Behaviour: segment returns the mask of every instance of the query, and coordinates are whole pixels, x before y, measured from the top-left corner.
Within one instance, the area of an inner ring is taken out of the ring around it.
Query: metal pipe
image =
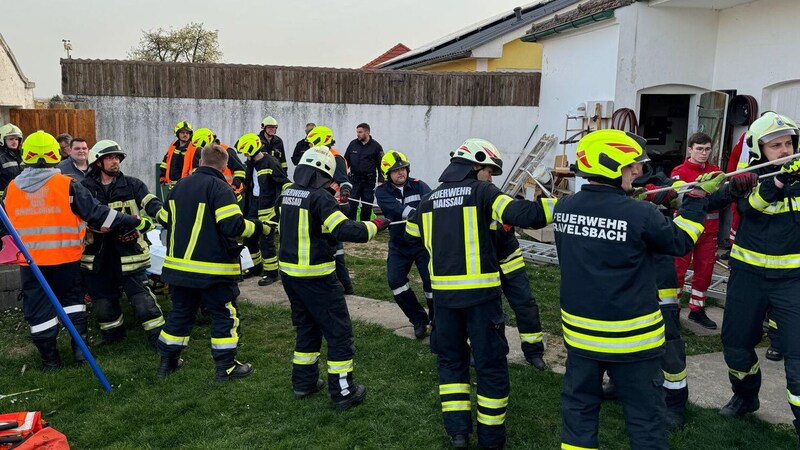
[[[800,158],[800,152],[792,155],[752,166],[725,174],[725,178],[729,178],[742,173],[750,172],[754,170],[772,165],[777,165]],[[700,184],[696,181],[688,183],[676,187],[669,186],[644,192],[645,195],[667,191],[672,189],[676,189],[678,193],[683,193]],[[775,175],[781,171],[778,171],[773,173],[760,176],[760,179],[771,175]]]

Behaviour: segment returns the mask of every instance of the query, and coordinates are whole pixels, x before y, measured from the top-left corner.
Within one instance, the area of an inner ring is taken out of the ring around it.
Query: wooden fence
[[[100,60],[62,59],[62,93],[73,96],[110,96],[287,101],[322,103],[453,106],[538,106],[541,74],[513,72],[451,73],[414,71],[368,70],[219,64],[203,64]]]
[[[93,146],[96,141],[96,132],[95,111],[88,109],[10,109],[10,122],[18,126],[26,136],[38,130],[43,130],[55,136],[62,133],[68,133],[74,137],[80,137],[86,140],[89,147]]]

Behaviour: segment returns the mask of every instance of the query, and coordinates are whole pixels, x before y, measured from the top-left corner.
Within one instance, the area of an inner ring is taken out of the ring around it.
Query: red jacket
[[[709,163],[701,164],[697,164],[692,162],[687,158],[684,163],[674,168],[671,174],[671,178],[689,182],[693,182],[702,174],[721,170],[718,166]],[[704,226],[704,233],[717,233],[719,229],[719,211],[715,210],[707,212],[706,220]]]

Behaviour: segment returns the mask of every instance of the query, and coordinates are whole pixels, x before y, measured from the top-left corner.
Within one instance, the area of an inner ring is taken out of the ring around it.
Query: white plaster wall
[[[25,84],[19,75],[9,55],[0,46],[0,122],[5,123],[8,121],[8,110],[10,107],[19,108],[33,108],[33,89],[26,89]]]
[[[279,121],[278,135],[284,140],[289,159],[297,141],[303,137],[305,124],[310,121],[331,127],[337,141],[335,148],[343,153],[350,141],[355,138],[355,126],[361,122],[370,123],[373,137],[387,150],[394,149],[405,153],[412,165],[412,175],[436,187],[438,177],[449,162],[449,153],[470,137],[482,137],[494,143],[500,150],[507,165],[513,164],[538,119],[538,107],[477,107],[329,104],[258,101],[138,98],[122,97],[88,97],[87,101],[96,112],[98,139],[113,139],[120,143],[129,156],[123,164],[123,172],[139,177],[153,190],[155,164],[161,161],[169,145],[174,140],[173,127],[179,120],[188,120],[195,128],[208,127],[218,135],[223,142],[231,145],[245,132],[258,132],[263,116],[272,115]],[[289,160],[290,174],[294,168]],[[501,184],[502,176],[494,182]]]
[[[540,100],[540,126],[534,140],[538,140],[542,134],[555,134],[559,142],[564,138],[566,114],[574,114],[578,103],[595,100],[613,100],[615,96],[617,73],[617,53],[619,37],[619,26],[611,21],[605,23],[541,41],[543,47],[542,78]],[[553,156],[562,153],[562,145],[556,144],[545,164],[552,165]],[[575,144],[567,146],[566,153],[570,161],[574,162]],[[579,122],[572,121],[571,127],[579,128]]]
[[[641,90],[664,85],[686,85],[686,90],[678,93],[691,94],[699,89],[712,90],[718,27],[717,23],[718,12],[711,10],[692,8],[663,8],[651,7],[643,2],[615,10],[616,21],[620,24],[618,59],[618,75],[616,87],[615,109],[626,107],[638,110],[639,95]]]
[[[797,44],[800,40],[800,28],[797,24],[797,19],[800,15],[800,3],[796,0],[763,0],[719,11],[719,32],[715,70],[714,87],[721,89],[737,89],[739,94],[753,95],[758,101],[760,111],[773,109],[800,120],[800,104],[785,99],[798,97],[796,91],[800,82],[800,59],[796,55]]]

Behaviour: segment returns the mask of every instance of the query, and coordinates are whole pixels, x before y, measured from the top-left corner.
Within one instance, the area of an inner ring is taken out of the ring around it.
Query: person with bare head
[[[307,150],[311,147],[307,139],[306,138],[310,131],[317,126],[314,122],[308,122],[305,127],[305,133],[303,138],[297,142],[291,158],[292,163],[296,166],[298,165],[303,154]]]
[[[62,174],[72,177],[78,181],[83,181],[90,170],[90,166],[88,162],[89,154],[89,148],[85,139],[78,137],[72,139],[70,143],[69,157],[65,158],[56,166],[61,170]]]
[[[371,137],[371,129],[367,123],[360,123],[356,128],[357,138],[350,142],[345,152],[344,157],[349,167],[350,173],[350,180],[353,186],[350,196],[351,200],[356,199],[360,200],[360,221],[370,220],[374,199],[374,190],[376,186],[376,181],[383,184],[384,176],[380,168],[383,155],[383,149],[380,143]],[[355,220],[359,205],[352,205],[347,215],[351,220]]]
[[[239,320],[237,308],[238,282],[241,277],[240,255],[242,247],[237,241],[271,231],[268,226],[245,219],[237,203],[233,189],[226,181],[222,173],[227,166],[228,152],[220,145],[212,142],[202,148],[199,168],[191,176],[181,179],[169,193],[159,214],[159,220],[167,230],[168,252],[163,265],[162,280],[168,284],[172,307],[158,341],[158,351],[162,358],[156,376],[165,378],[184,365],[179,353],[187,346],[198,308],[202,304],[211,315],[211,348],[216,367],[216,381],[221,382],[249,376],[253,370],[251,364],[242,364],[236,360],[239,335]]]
[[[67,158],[71,155],[71,143],[73,139],[69,133],[63,133],[56,136],[57,143],[59,143],[61,155],[63,160]]]

